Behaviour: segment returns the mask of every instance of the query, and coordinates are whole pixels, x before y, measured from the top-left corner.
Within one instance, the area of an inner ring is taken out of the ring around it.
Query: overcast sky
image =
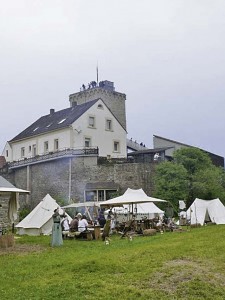
[[[69,107],[69,94],[79,91],[82,84],[86,84],[96,79],[96,66],[98,61],[99,73],[99,80],[114,81],[116,91],[127,94],[126,107],[128,138],[133,138],[151,148],[153,141],[153,134],[195,146],[225,157],[225,0],[45,0],[1,0],[0,19],[0,98],[1,104],[0,133],[0,154],[6,142],[11,139],[40,117],[49,113],[50,107],[59,110]]]

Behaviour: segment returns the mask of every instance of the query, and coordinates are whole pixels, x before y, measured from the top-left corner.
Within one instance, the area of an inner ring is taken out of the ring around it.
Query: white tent
[[[136,210],[137,208],[137,213],[142,214],[147,214],[152,215],[150,216],[154,217],[153,215],[157,214],[162,215],[164,214],[164,211],[163,211],[156,206],[153,202],[149,202],[151,203],[145,203],[137,204]]]
[[[159,202],[166,202],[166,200],[163,200],[147,196],[143,190],[142,189],[138,189],[136,190],[128,188],[123,195],[100,203],[100,206],[110,207],[119,206],[125,204],[129,204],[133,205],[139,203]]]
[[[17,229],[17,233],[21,235],[27,234],[28,235],[41,235],[39,234],[47,235],[51,234],[53,222],[52,216],[54,212],[55,209],[59,206],[55,200],[48,194],[47,194],[39,204],[23,219],[20,223],[15,226]],[[72,220],[70,216],[67,215],[70,221]],[[62,211],[59,213],[63,213]]]
[[[225,224],[225,207],[219,199],[208,200],[204,200],[196,198],[194,202],[192,204],[187,211],[187,219],[190,220],[191,224],[199,224],[203,225],[205,221],[210,221],[217,224]]]
[[[164,211],[163,211],[157,207],[154,203],[150,202],[151,203],[147,203],[137,204],[135,206],[135,213],[139,214],[143,214],[156,215],[154,214],[163,215],[164,213]],[[130,209],[129,205],[123,205],[123,207],[115,207],[111,210],[117,214],[123,214],[127,213]],[[104,212],[108,213],[110,209],[109,209]]]
[[[142,203],[134,204],[134,212],[136,216],[136,219],[140,220],[145,217],[148,219],[155,219],[153,218],[160,216],[161,218],[164,214],[164,211],[158,208],[153,202],[148,202],[150,203]],[[122,208],[117,207],[115,211],[118,215],[129,213],[133,209],[129,206],[131,205],[123,205],[123,208]],[[114,210],[115,208],[113,208],[113,212]]]
[[[28,194],[31,192],[29,191],[17,188],[4,178],[1,175],[0,178],[0,199],[2,194],[3,196],[7,195],[9,196],[8,213],[8,217],[12,224],[13,223],[14,223],[17,218],[17,214],[19,207],[19,195],[22,194]]]

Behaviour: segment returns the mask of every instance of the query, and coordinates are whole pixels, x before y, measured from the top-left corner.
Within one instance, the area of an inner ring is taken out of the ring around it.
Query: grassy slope
[[[113,237],[109,246],[100,241],[93,241],[89,242],[73,240],[65,241],[63,246],[59,248],[50,248],[49,243],[50,237],[22,237],[16,241],[17,246],[28,243],[31,247],[36,244],[44,247],[43,251],[30,252],[22,251],[18,253],[0,255],[0,294],[1,300],[10,299],[97,299],[202,299],[225,299],[225,283],[223,279],[225,274],[225,257],[224,253],[225,243],[224,235],[225,231],[225,226],[219,225],[192,229],[186,232],[178,233],[168,233],[151,237],[137,237],[131,242],[126,239],[121,239],[117,236]]]

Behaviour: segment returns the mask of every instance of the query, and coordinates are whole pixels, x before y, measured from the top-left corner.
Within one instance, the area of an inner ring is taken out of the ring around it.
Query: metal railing
[[[65,157],[82,156],[98,156],[99,150],[98,152],[98,148],[85,148],[81,149],[69,148],[65,148],[67,149],[57,151],[55,152],[50,152],[40,155],[35,155],[37,156],[22,159],[8,163],[8,165],[10,169],[24,166],[38,163],[57,159]]]

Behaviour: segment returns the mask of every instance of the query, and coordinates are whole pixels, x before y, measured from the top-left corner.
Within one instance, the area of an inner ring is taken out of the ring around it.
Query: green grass
[[[191,299],[195,300],[202,299],[209,300],[214,299],[225,299],[225,226],[219,225],[192,229],[191,231],[161,234],[151,237],[135,237],[132,242],[113,235],[110,245],[106,245],[101,241],[93,241],[65,240],[63,246],[58,248],[49,247],[50,237],[30,237],[26,236],[16,239],[16,246],[14,250],[0,251],[0,300],[11,299],[20,300],[37,299],[130,299]]]

